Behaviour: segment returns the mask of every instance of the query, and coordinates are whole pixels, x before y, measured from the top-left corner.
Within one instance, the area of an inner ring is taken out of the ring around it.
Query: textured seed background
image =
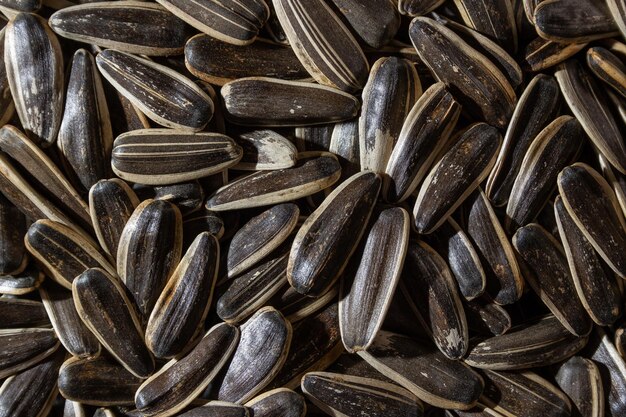
[[[93,0],[0,0],[0,417],[302,417],[309,416],[388,417],[626,417],[626,0]]]

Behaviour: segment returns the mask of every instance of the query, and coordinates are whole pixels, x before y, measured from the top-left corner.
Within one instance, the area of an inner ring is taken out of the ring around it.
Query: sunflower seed
[[[24,328],[20,329],[0,329],[0,380],[9,377],[25,370],[40,362],[54,353],[58,348],[60,344],[55,332],[51,329],[31,328]]]
[[[89,216],[88,208],[76,189],[72,186],[65,176],[49,157],[33,142],[16,128],[10,125],[6,125],[0,129],[0,149],[16,161],[32,176],[34,184],[40,184],[40,188],[46,191],[46,196],[55,202],[59,207],[68,211],[79,221],[83,227],[91,227],[91,220]]]
[[[297,162],[297,150],[293,143],[283,136],[271,130],[254,130],[248,132],[233,136],[234,141],[243,149],[243,155],[241,159],[232,169],[239,170],[252,171],[261,170],[275,170],[293,167]]]
[[[320,0],[313,0],[303,3],[292,0],[272,0],[278,18],[294,51],[304,66],[314,79],[321,84],[347,91],[360,90],[364,86],[369,68],[366,58],[360,46],[346,27],[326,3]]]
[[[330,186],[338,180],[341,172],[341,168],[336,158],[327,152],[316,157],[308,158],[303,157],[295,167],[272,171],[260,171],[234,181],[221,188],[207,200],[206,208],[215,211],[221,211],[255,207],[278,204],[298,199],[313,194]]]
[[[179,18],[198,30],[222,41],[236,45],[246,45],[252,43],[268,18],[270,11],[264,0],[219,0],[203,0],[191,3],[181,0],[160,0],[158,2]]]
[[[180,417],[251,417],[248,408],[237,404],[219,401],[211,401],[200,407],[193,408],[186,412],[177,415]]]
[[[269,383],[280,369],[286,358],[289,349],[292,333],[291,325],[279,312],[271,307],[262,307],[241,327],[241,339],[217,389],[218,400],[243,403],[254,397],[258,393]]]
[[[522,64],[525,69],[534,72],[539,72],[552,67],[564,61],[574,55],[587,46],[587,43],[565,43],[555,42],[538,37],[533,40],[524,48],[523,55],[523,60]]]
[[[31,225],[25,238],[26,247],[30,254],[37,260],[48,276],[66,288],[71,290],[73,279],[88,269],[94,267],[102,268],[113,275],[116,271],[99,251],[96,243],[87,236],[72,229],[60,223],[48,220],[39,220]]]
[[[154,360],[143,340],[143,332],[132,301],[127,297],[124,286],[117,278],[98,268],[91,268],[76,278],[72,285],[72,290],[75,307],[79,315],[87,327],[107,350],[114,356],[116,360],[135,376],[142,378],[149,376],[154,370]]]
[[[357,98],[340,90],[308,82],[288,81],[274,78],[258,77],[250,77],[235,80],[225,84],[220,91],[223,99],[226,118],[236,124],[260,126],[296,126],[322,124],[347,120],[356,116],[359,109],[359,102]],[[272,111],[268,112],[269,107]]]
[[[330,415],[354,415],[373,416],[384,410],[385,415],[393,417],[398,416],[414,417],[421,416],[423,412],[423,405],[417,397],[407,390],[396,385],[374,379],[324,372],[312,372],[305,375],[302,381],[302,390],[309,400]]]
[[[367,170],[353,176],[337,187],[307,219],[299,230],[292,245],[287,271],[287,277],[291,285],[300,293],[310,296],[320,296],[330,288],[339,277],[354,252],[365,229],[380,189],[381,180],[378,175]]]
[[[379,173],[383,173],[396,142],[401,132],[405,118],[416,101],[423,94],[419,78],[414,66],[410,61],[393,57],[378,59],[372,66],[369,77],[362,94],[363,104],[359,121],[359,133],[360,165],[362,170],[369,170]]]
[[[211,328],[191,352],[179,359],[173,359],[166,364],[155,374],[149,378],[139,387],[135,396],[135,402],[138,409],[144,416],[153,416],[157,415],[165,417],[173,415],[191,403],[214,379],[220,370],[224,367],[235,350],[239,339],[239,329],[224,323],[221,323]]]
[[[475,331],[482,334],[490,334],[497,336],[504,334],[511,328],[512,321],[510,316],[506,310],[502,307],[489,300],[488,297],[482,297],[464,303],[464,309],[468,323],[468,326],[471,331]]]
[[[623,0],[607,0],[607,5],[611,15],[614,20],[616,25],[619,29],[622,35],[622,37],[626,37],[626,2]]]
[[[47,327],[51,324],[43,305],[40,301],[36,301],[25,299],[0,297],[0,317],[3,317],[2,328],[40,327],[40,326]]]
[[[553,41],[571,43],[578,43],[615,36],[618,32],[618,28],[610,13],[606,2],[599,2],[592,0],[555,0],[551,1],[543,1],[537,5],[534,15],[536,32],[542,37]]]
[[[270,387],[283,387],[294,389],[300,386],[301,380],[305,373],[325,369],[340,356],[344,350],[341,344],[337,303],[332,303],[318,313],[310,315],[293,325],[293,333],[289,353],[284,364],[270,385]]]
[[[479,296],[484,292],[486,285],[486,276],[479,257],[474,247],[469,238],[452,217],[451,217],[431,234],[424,237],[426,242],[436,250],[447,262],[451,271],[455,278],[460,290],[461,295],[468,301],[474,299]]]
[[[434,10],[443,4],[446,0],[399,0],[398,4],[398,8],[401,14],[406,15],[413,17],[425,15]]]
[[[372,342],[381,326],[394,293],[401,273],[408,244],[410,225],[410,220],[408,212],[401,208],[391,208],[374,215],[373,223],[367,234],[360,262],[357,270],[353,277],[349,273],[342,278],[339,311],[342,341],[347,350],[352,353],[361,350],[365,350]]]
[[[577,356],[575,356],[566,361],[559,367],[555,377],[557,384],[567,395],[571,399],[575,409],[584,417],[600,417],[605,416],[604,410],[605,406],[604,393],[602,381],[600,372],[597,366],[593,361]]]
[[[278,388],[264,393],[254,398],[245,404],[250,409],[254,417],[270,417],[279,415],[283,417],[305,417],[307,410],[306,405],[302,396],[291,390],[283,388]]]
[[[492,207],[483,191],[479,189],[468,200],[467,233],[481,258],[482,264],[487,275],[487,293],[499,304],[512,304],[522,296],[524,283],[513,249]]]
[[[74,54],[71,65],[64,113],[57,140],[57,145],[60,151],[62,164],[75,185],[83,190],[87,190],[100,179],[111,177],[109,162],[113,139],[109,113],[101,80],[96,68],[95,60],[91,54],[84,49],[80,49]]]
[[[205,198],[204,190],[201,184],[196,180],[187,182],[167,185],[153,186],[134,183],[133,188],[140,200],[152,199],[170,202],[178,207],[183,217],[190,213],[199,210],[203,205]]]
[[[615,322],[622,312],[619,290],[613,274],[599,256],[567,211],[560,197],[555,200],[554,209],[557,221],[559,232],[567,258],[571,275],[573,279],[579,299],[593,320],[600,325],[609,325]]]
[[[26,218],[18,209],[0,193],[0,274],[14,275],[23,272],[27,265],[28,259],[24,244],[23,236],[26,231]],[[0,137],[2,131],[0,129]]]
[[[413,212],[418,233],[427,234],[432,232],[448,218],[478,186],[486,177],[493,166],[501,143],[501,136],[495,128],[484,123],[479,123],[473,125],[466,130],[457,141],[431,169],[420,188]]]
[[[331,136],[334,129],[334,124],[324,124],[326,125],[304,126],[295,128],[295,132],[294,141],[297,148],[303,151],[328,151],[330,147]]]
[[[512,239],[513,244],[522,261],[525,279],[566,329],[575,335],[582,336],[587,335],[593,326],[589,317],[577,296],[573,280],[569,272],[567,261],[563,249],[556,239],[536,223],[532,223],[517,230]]]
[[[358,118],[354,120],[335,124],[333,130],[329,147],[329,151],[336,155],[341,165],[341,177],[338,183],[342,183],[346,179],[360,171],[360,151],[358,125]]]
[[[464,356],[467,350],[469,339],[466,318],[454,279],[446,263],[432,248],[422,241],[413,241],[408,246],[403,275],[400,288],[409,301],[411,308],[422,324],[430,334],[438,348],[445,356],[451,359],[458,359]]]
[[[489,198],[496,207],[506,205],[515,180],[519,172],[524,157],[533,140],[548,124],[558,116],[560,105],[560,95],[558,85],[554,78],[540,73],[532,79],[520,97],[506,132],[503,145],[500,150],[496,163],[487,180],[486,191]]]
[[[221,85],[233,80],[246,77],[269,77],[290,80],[302,80],[310,77],[308,73],[297,58],[292,49],[284,45],[274,43],[264,39],[259,39],[255,42],[246,46],[236,46],[204,34],[199,34],[190,39],[185,46],[185,63],[190,72],[197,77],[212,84]]]
[[[64,362],[58,374],[58,384],[61,395],[67,399],[89,405],[98,406],[127,405],[134,405],[134,393],[143,381],[132,374],[105,353],[95,358],[84,359],[73,357]]]
[[[499,69],[483,55],[471,47],[450,29],[432,19],[424,17],[418,17],[413,20],[409,29],[409,35],[422,61],[426,64],[437,80],[444,82],[456,99],[460,101],[464,109],[477,118],[497,127],[504,128],[509,121],[515,105],[516,99],[515,93],[509,82]]]
[[[389,159],[385,171],[386,175],[383,187],[383,194],[389,202],[400,202],[406,199],[415,190],[426,174],[435,158],[443,148],[449,137],[460,115],[460,106],[445,87],[443,83],[436,83],[425,91],[408,114]]]
[[[209,96],[192,81],[175,71],[157,63],[122,52],[114,50],[105,50],[96,57],[98,68],[104,77],[124,96],[150,119],[166,127],[190,131],[199,131],[207,124],[213,115],[214,107],[213,103]]]
[[[626,175],[623,174],[614,169],[608,162],[605,157],[598,153],[599,164],[603,175],[612,188],[615,194],[623,213],[626,213]]]
[[[596,326],[589,343],[588,350],[591,359],[597,364],[601,371],[602,384],[604,388],[604,397],[606,406],[604,415],[616,417],[624,415],[626,411],[626,364],[615,348],[609,337],[604,330]]]
[[[11,18],[20,12],[26,12],[33,13],[37,11],[41,8],[42,4],[42,0],[3,0],[0,5],[0,9],[5,16]]]
[[[82,404],[69,400],[65,400],[64,408],[63,417],[87,417],[85,410]]]
[[[39,288],[39,292],[48,316],[57,335],[66,350],[74,356],[81,357],[93,357],[100,354],[100,344],[96,338],[85,326],[81,320],[76,310],[71,292],[53,282],[46,281],[43,286]]]
[[[453,0],[456,6],[464,23],[469,27],[478,31],[493,39],[502,47],[511,53],[516,52],[518,42],[516,25],[512,2],[503,2],[495,0],[484,1],[470,0]]]
[[[4,26],[0,31],[0,105],[0,126],[4,125],[12,118],[15,111],[15,106],[11,94],[9,82],[6,68],[4,58],[5,53],[4,48],[6,28]]]
[[[7,378],[0,387],[0,417],[34,417],[45,416],[49,413],[57,393],[57,375],[66,353],[61,349],[41,363],[12,377]]]
[[[506,210],[506,218],[505,227],[511,234],[520,227],[529,223],[538,216],[544,206],[556,188],[555,184],[559,171],[573,161],[577,156],[582,146],[584,139],[584,132],[578,120],[569,116],[560,116],[540,132],[530,145],[523,160],[511,191]]]
[[[50,27],[60,36],[76,41],[97,45],[103,48],[111,48],[130,53],[149,55],[174,55],[182,53],[186,38],[192,33],[185,24],[160,5],[151,3],[132,1],[111,1],[82,4],[62,9],[53,14],[49,20]]]
[[[168,279],[174,271],[181,258],[182,246],[182,221],[180,211],[170,203],[159,200],[146,200],[137,207],[124,228],[120,238],[117,256],[117,270],[120,277],[130,292],[138,308],[139,314],[143,321],[147,320]]]
[[[467,364],[475,368],[495,370],[508,370],[525,369],[538,366],[546,366],[560,362],[572,356],[583,348],[588,341],[588,337],[578,337],[569,332],[559,321],[556,317],[549,315],[536,322],[532,322],[515,328],[503,335],[485,339],[470,348],[469,354],[465,360]]]
[[[94,413],[93,417],[116,417],[116,415],[112,410],[104,408],[98,408]]]
[[[587,64],[595,76],[610,86],[625,98],[626,96],[626,65],[620,59],[607,49],[598,46],[587,49]]]
[[[495,411],[504,415],[513,415],[521,417],[546,416],[570,416],[571,412],[570,400],[563,392],[546,380],[535,373],[526,371],[521,373],[507,372],[498,372],[485,369],[482,373],[485,381],[485,389],[480,401]]]
[[[17,276],[0,276],[0,293],[14,295],[23,295],[31,292],[38,288],[46,276],[32,263],[25,271]]]
[[[242,151],[233,140],[226,136],[214,133],[187,133],[182,131],[174,132],[170,129],[147,129],[143,130],[128,132],[119,136],[115,141],[113,148],[111,164],[114,172],[121,178],[128,181],[151,185],[163,185],[184,182],[212,175],[234,165],[241,159]]]
[[[576,163],[562,170],[558,177],[558,187],[565,208],[585,237],[613,270],[622,277],[626,276],[626,260],[624,256],[626,249],[626,235],[624,218],[614,193],[604,178],[592,168],[582,163]]]
[[[150,123],[144,113],[140,110],[128,99],[107,82],[103,84],[106,96],[106,100],[109,108],[117,110],[109,113],[114,136],[117,136],[128,131],[151,128]]]
[[[61,123],[63,108],[63,93],[64,83],[62,51],[59,42],[43,18],[30,13],[19,13],[6,27],[4,46],[4,59],[11,92],[19,118],[28,136],[40,146],[49,147],[54,143]]]
[[[361,351],[357,353],[377,370],[400,385],[408,390],[418,398],[428,404],[442,408],[469,409],[476,403],[483,390],[484,384],[481,377],[461,362],[449,360],[438,351],[425,346],[414,340],[407,337],[384,331],[379,333],[374,343],[368,351]]]
[[[198,327],[202,325],[207,315],[217,277],[219,256],[219,245],[217,239],[206,231],[197,236],[170,277],[155,305],[147,324],[145,338],[148,348],[158,357],[170,358],[181,353],[191,340]]]

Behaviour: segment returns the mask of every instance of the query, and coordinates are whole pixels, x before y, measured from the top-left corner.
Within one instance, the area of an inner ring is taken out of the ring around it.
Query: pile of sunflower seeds
[[[0,63],[0,417],[299,417],[324,415],[358,417],[566,417],[626,417],[626,0],[177,0],[92,2],[88,0],[1,0]]]

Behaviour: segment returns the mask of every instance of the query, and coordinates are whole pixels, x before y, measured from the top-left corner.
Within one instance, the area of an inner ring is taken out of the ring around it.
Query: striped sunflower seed
[[[567,258],[571,275],[580,301],[594,322],[602,326],[613,324],[622,313],[621,296],[614,274],[602,260],[567,211],[560,197],[555,200],[554,209],[559,233]]]
[[[51,323],[58,337],[66,350],[74,356],[81,357],[93,357],[100,354],[100,345],[97,339],[87,328],[83,323],[76,310],[71,292],[53,282],[47,281],[38,290]]]
[[[495,40],[498,44],[511,53],[516,53],[518,43],[516,22],[512,2],[503,2],[496,0],[481,1],[475,0],[453,0],[456,6],[464,23],[469,27],[478,31]]]
[[[15,111],[15,106],[12,98],[4,56],[5,54],[5,39],[6,29],[4,26],[0,31],[0,105],[0,126],[5,125],[12,118]]]
[[[4,60],[10,88],[17,113],[27,135],[40,146],[49,147],[54,143],[61,123],[63,109],[64,89],[63,59],[60,44],[44,19],[36,15],[27,13],[19,13],[6,27],[4,43]]]
[[[5,275],[0,276],[0,293],[11,295],[23,295],[31,292],[37,289],[43,281],[45,277],[44,273],[40,271],[33,263],[26,270],[17,276]]]
[[[600,417],[605,416],[605,407],[604,390],[601,375],[597,365],[591,360],[583,358],[579,356],[575,356],[560,365],[555,376],[557,385],[564,391],[571,400],[575,409],[577,409],[581,416],[588,417]]]
[[[514,370],[554,364],[562,361],[572,356],[582,349],[587,343],[589,337],[577,337],[567,330],[556,317],[549,315],[537,321],[518,326],[503,335],[485,339],[471,347],[465,362],[474,368],[494,370]]]
[[[601,370],[602,384],[604,388],[604,398],[606,406],[604,415],[610,417],[617,417],[623,415],[626,411],[626,363],[616,350],[614,345],[608,336],[602,328],[596,326],[587,348],[590,356],[590,359],[594,361]]]
[[[358,118],[353,120],[341,123],[334,124],[334,126],[329,147],[329,151],[336,155],[341,165],[341,173],[340,184],[346,179],[360,171],[360,151],[358,127]]]
[[[0,329],[0,380],[19,373],[41,362],[58,350],[60,343],[53,329],[33,328],[22,328],[20,329]]]
[[[239,403],[244,403],[252,398],[264,388],[275,376],[282,366],[288,353],[292,334],[291,324],[285,320],[281,313],[271,307],[262,307],[241,327],[241,338],[233,356],[216,388],[218,400]]]
[[[264,77],[250,77],[235,80],[225,84],[221,90],[221,95],[224,102],[225,115],[227,119],[236,124],[260,126],[296,126],[322,124],[347,120],[356,116],[359,109],[359,101],[356,97],[337,89],[308,82],[290,81]],[[272,111],[268,112],[269,107]]]
[[[320,84],[346,91],[353,91],[360,90],[365,84],[369,68],[366,58],[359,44],[339,18],[326,3],[320,0],[313,0],[303,3],[292,0],[273,0],[276,14],[295,53],[312,77]]]
[[[615,119],[611,113],[609,102],[603,89],[588,71],[577,60],[571,59],[557,67],[556,74],[562,93],[572,112],[581,124],[594,145],[613,166],[622,173],[626,173],[626,148],[621,131]]]
[[[623,213],[626,213],[626,175],[623,174],[614,169],[608,162],[605,157],[598,153],[599,164],[603,175],[614,191],[619,204]]]
[[[144,343],[143,336],[143,331],[131,300],[126,295],[124,286],[117,278],[98,268],[91,268],[76,278],[73,283],[72,288],[74,303],[77,311],[84,323],[100,342],[115,358],[122,365],[135,376],[142,378],[149,376],[155,369],[154,359]]]
[[[0,149],[21,165],[31,176],[33,186],[41,185],[37,188],[45,191],[45,195],[53,201],[62,209],[71,214],[73,218],[78,220],[82,226],[88,230],[91,226],[88,208],[79,193],[68,180],[63,173],[45,153],[32,141],[16,128],[10,125],[6,125],[0,129]]]
[[[527,44],[523,51],[523,60],[522,64],[524,69],[534,72],[539,72],[552,67],[562,62],[571,57],[586,47],[588,43],[565,43],[555,42],[538,37]]]
[[[27,229],[26,218],[4,195],[0,194],[0,274],[5,275],[13,275],[22,273],[27,266],[28,260],[23,237]],[[2,134],[2,130],[0,128],[0,138]]]
[[[417,233],[427,234],[432,232],[446,220],[478,186],[486,177],[493,166],[501,143],[501,137],[497,129],[484,123],[478,123],[471,126],[459,137],[457,141],[432,168],[422,184],[417,197],[413,212]]]
[[[111,179],[102,180],[92,186],[89,192],[89,206],[90,214],[96,235],[101,248],[114,260],[116,259],[119,243],[124,227],[132,215],[135,209],[139,204],[139,200],[134,192],[126,182],[116,178]]]
[[[0,315],[3,319],[2,328],[15,328],[38,327],[47,327],[51,324],[42,302],[19,298],[14,298],[0,297]]]
[[[520,227],[532,222],[539,214],[556,188],[555,183],[560,170],[575,160],[580,151],[585,137],[583,129],[578,120],[570,116],[560,116],[540,132],[530,145],[523,160],[511,191],[506,210],[505,228],[511,233]]]
[[[320,296],[330,288],[340,276],[357,246],[364,232],[380,189],[382,179],[376,174],[366,170],[353,176],[337,187],[309,217],[299,229],[291,248],[287,270],[287,278],[296,291],[309,296]]]
[[[626,37],[626,2],[623,0],[607,0],[606,2],[611,15],[613,18],[623,37]]]
[[[467,233],[479,255],[487,277],[487,293],[493,298],[495,302],[502,305],[512,304],[521,298],[524,287],[524,281],[511,244],[502,227],[494,210],[483,191],[479,189],[468,200]]]
[[[524,277],[529,284],[563,326],[573,334],[579,336],[587,335],[591,331],[592,323],[586,311],[578,298],[573,280],[570,274],[565,254],[562,247],[556,239],[544,229],[536,223],[532,223],[517,230],[512,240],[514,246],[522,261],[521,265],[524,271]]]
[[[227,253],[227,271],[228,277],[236,276],[252,267],[281,245],[288,237],[296,226],[300,211],[297,205],[292,203],[286,203],[274,206],[254,217],[239,229],[230,242]]]
[[[254,130],[248,132],[233,136],[234,141],[243,149],[243,155],[241,160],[232,168],[236,170],[252,171],[263,170],[275,170],[293,167],[297,162],[297,150],[293,143],[283,136],[271,130]]]
[[[192,33],[186,25],[163,7],[158,4],[130,0],[108,1],[75,5],[58,11],[49,18],[49,25],[58,35],[72,40],[96,45],[103,48],[111,48],[130,53],[148,55],[176,55],[182,53],[186,40]]]
[[[399,0],[398,5],[399,12],[404,15],[413,17],[425,15],[434,10],[443,4],[446,0]]]
[[[200,407],[193,408],[188,411],[178,414],[179,417],[251,417],[248,408],[237,404],[220,401],[211,401]]]
[[[410,110],[422,93],[421,83],[415,67],[410,61],[393,57],[388,57],[377,60],[372,67],[362,94],[363,103],[359,120],[359,133],[360,165],[362,170],[370,170],[380,174],[384,172],[395,144],[398,140],[405,119]]]
[[[206,209],[217,211],[222,211],[271,205],[292,201],[311,195],[332,185],[338,180],[341,173],[341,167],[335,156],[328,152],[308,158],[301,154],[297,165],[291,168],[271,171],[260,171],[241,178],[226,185],[219,189],[207,200]]]
[[[570,401],[566,394],[546,380],[535,373],[527,371],[519,373],[502,371],[483,370],[482,375],[485,381],[485,390],[479,401],[501,415],[512,415],[521,417],[546,416],[571,416],[571,411]]]
[[[397,207],[384,210],[374,216],[373,223],[367,233],[358,268],[353,276],[349,274],[344,275],[341,282],[339,309],[341,335],[343,344],[349,352],[353,353],[359,350],[365,350],[373,341],[382,324],[397,286],[403,266],[409,240],[410,220],[408,212],[402,208]]]
[[[115,270],[104,256],[100,253],[97,245],[91,238],[60,223],[48,220],[39,220],[31,225],[25,238],[26,247],[29,252],[37,261],[49,277],[67,289],[71,289],[73,280],[79,275],[88,269],[94,267],[101,268],[114,275]]]
[[[438,351],[425,346],[410,338],[382,330],[378,335],[374,343],[368,351],[361,351],[357,353],[377,370],[409,391],[422,401],[433,406],[442,408],[469,409],[476,404],[483,390],[484,382],[479,375],[461,362],[449,360]]]
[[[111,163],[114,172],[121,178],[128,181],[151,185],[165,185],[188,181],[208,176],[221,171],[236,164],[242,158],[242,149],[230,138],[224,135],[213,133],[189,133],[182,131],[174,132],[170,129],[147,129],[125,133],[116,138],[113,147]]]
[[[213,115],[214,109],[213,101],[203,90],[189,79],[175,71],[163,65],[116,50],[105,50],[96,56],[96,62],[101,73],[117,90],[148,117],[155,122],[166,127],[190,131],[198,131],[204,128]]]
[[[98,180],[111,177],[109,162],[113,140],[113,134],[105,95],[101,80],[96,68],[95,60],[89,52],[80,48],[74,55],[72,60],[65,103],[65,109],[57,140],[57,145],[61,154],[61,160],[65,170],[74,184],[83,191],[89,190]],[[89,112],[84,109],[94,109]]]
[[[626,228],[623,215],[613,191],[604,178],[592,168],[582,163],[576,163],[560,171],[557,182],[562,201],[567,211],[583,234],[613,271],[623,277],[626,276]]]
[[[411,23],[409,34],[420,58],[434,75],[437,80],[444,82],[456,99],[460,101],[466,111],[479,119],[500,128],[504,128],[508,124],[516,102],[516,95],[505,75],[483,55],[470,46],[450,29],[432,19],[424,17],[417,17]]]
[[[502,307],[489,300],[487,296],[464,303],[464,309],[470,331],[482,334],[490,334],[497,336],[504,334],[511,328],[512,320],[508,312]]]
[[[24,417],[36,417],[48,415],[51,409],[57,393],[57,376],[65,355],[63,350],[59,349],[56,353],[37,365],[16,375],[7,378],[0,387],[0,417],[7,417],[19,416]]]
[[[283,387],[294,389],[300,386],[301,380],[305,373],[325,369],[339,357],[344,351],[341,341],[340,335],[338,309],[337,303],[333,303],[317,313],[309,315],[293,325],[293,332],[289,352],[284,364],[270,385],[270,387]]]
[[[535,9],[534,15],[535,27],[540,36],[553,41],[569,43],[579,43],[599,39],[612,37],[618,34],[618,28],[612,17],[607,2],[598,2],[591,0],[552,0],[540,2]],[[572,10],[577,10],[573,14]]]
[[[324,125],[320,125],[296,127],[295,130],[294,142],[297,148],[303,151],[328,151],[330,147],[330,143],[335,124],[326,124]]]
[[[178,359],[173,359],[164,365],[160,370],[145,381],[137,390],[135,397],[135,403],[142,416],[160,416],[165,417],[175,415],[193,401],[214,379],[218,373],[227,363],[237,346],[239,339],[239,329],[222,322],[208,330],[200,342],[186,355]],[[242,334],[242,338],[246,336]]]
[[[63,364],[58,374],[58,385],[61,395],[69,400],[88,405],[97,406],[134,405],[134,394],[138,387],[142,384],[142,380],[131,373],[104,352],[96,358],[83,359],[76,357],[70,358]]]
[[[3,0],[0,4],[0,9],[3,14],[9,18],[13,17],[20,12],[26,12],[33,13],[37,11],[41,8],[42,4],[42,0]]]
[[[498,155],[495,165],[488,178],[486,186],[486,192],[489,198],[496,207],[506,205],[515,180],[519,172],[524,157],[533,140],[549,123],[557,117],[560,107],[560,99],[559,86],[554,78],[540,73],[532,79],[520,97],[505,135],[503,144]]]
[[[462,358],[468,349],[469,339],[467,321],[455,281],[444,259],[423,241],[411,241],[408,246],[400,289],[410,303],[411,308],[434,341],[438,349],[447,357],[454,360]]]
[[[626,98],[626,64],[620,60],[617,56],[608,50],[598,45],[587,50],[587,64],[596,77],[603,81],[611,87],[622,96]]]
[[[156,357],[163,358],[170,358],[181,353],[192,339],[198,327],[202,325],[208,313],[218,272],[219,254],[219,244],[216,238],[207,232],[203,232],[197,236],[168,280],[148,320],[145,335],[146,344]]]
[[[197,77],[212,84],[221,85],[239,78],[252,77],[269,77],[290,80],[301,80],[311,78],[290,47],[263,39],[259,39],[250,45],[244,46],[233,45],[205,34],[199,34],[190,39],[185,46],[185,65],[190,72]]]
[[[164,287],[180,261],[182,249],[182,221],[180,211],[170,203],[159,200],[146,200],[137,207],[128,221],[121,235],[117,255],[117,272],[134,299],[143,322],[147,320]]]
[[[386,167],[385,171],[386,175],[383,187],[383,194],[389,202],[400,202],[408,198],[420,183],[438,154],[439,154],[447,142],[460,114],[461,109],[459,104],[445,87],[443,83],[436,83],[425,91],[407,115]]]
[[[160,0],[158,2],[179,18],[198,30],[222,41],[236,45],[246,45],[252,43],[268,18],[270,11],[265,1],[259,0],[201,0],[193,3],[189,3],[183,0]]]
[[[383,410],[385,415],[391,417],[417,417],[423,415],[423,406],[420,400],[409,391],[394,384],[374,379],[326,372],[312,372],[306,374],[302,380],[302,390],[308,399],[329,415],[352,415],[375,416]]]
[[[291,390],[283,388],[278,388],[264,393],[254,398],[244,405],[251,410],[251,415],[258,417],[270,417],[278,415],[285,417],[305,417],[307,409],[304,399],[301,395]]]

